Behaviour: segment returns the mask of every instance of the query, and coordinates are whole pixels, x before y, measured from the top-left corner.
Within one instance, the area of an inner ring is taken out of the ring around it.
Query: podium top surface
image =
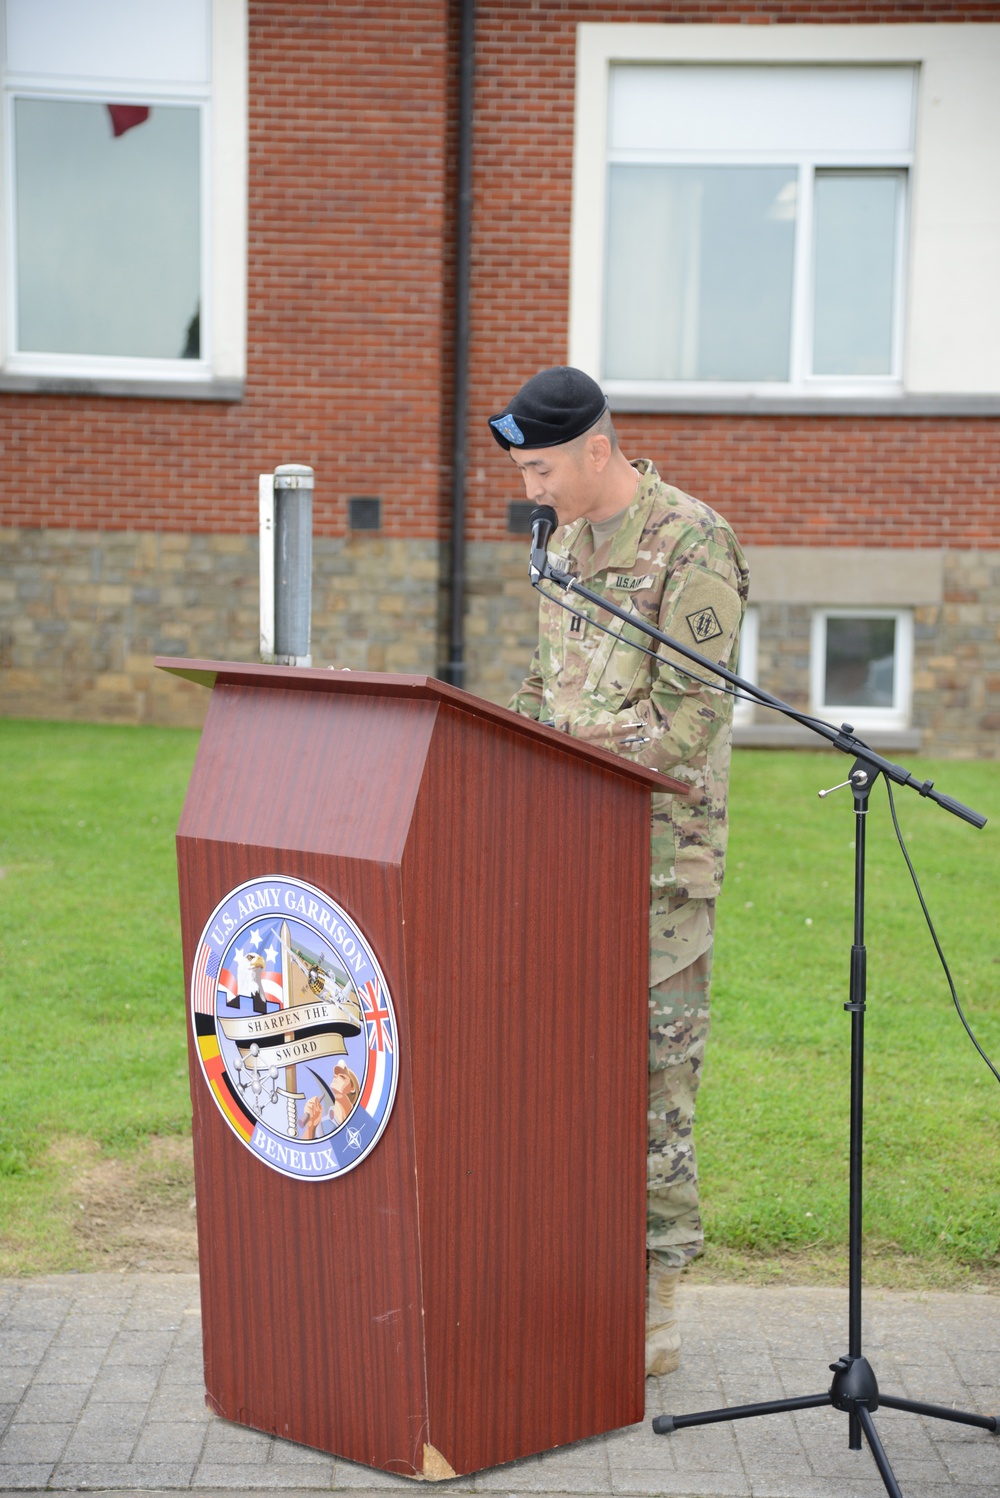
[[[310,668],[165,657],[156,657],[155,667],[209,689],[222,685],[317,692],[335,695],[374,696],[439,702],[499,725],[647,786],[651,791],[687,796],[688,788],[684,783],[605,751],[432,677],[354,671],[348,668]]]

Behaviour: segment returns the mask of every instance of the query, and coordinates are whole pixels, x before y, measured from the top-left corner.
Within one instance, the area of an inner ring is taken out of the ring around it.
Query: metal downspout
[[[468,402],[468,367],[470,314],[472,201],[472,146],[475,45],[475,0],[461,0],[458,171],[456,217],[455,317],[451,513],[449,658],[442,675],[446,681],[461,688],[465,682],[464,640],[465,592],[465,546],[466,434]]]

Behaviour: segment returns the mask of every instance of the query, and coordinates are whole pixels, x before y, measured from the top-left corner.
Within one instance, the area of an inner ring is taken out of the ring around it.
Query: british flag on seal
[[[378,979],[372,979],[360,989],[360,994],[368,1044],[368,1068],[360,1104],[368,1112],[377,1107],[385,1084],[388,1060],[391,1069],[391,1059],[394,1048],[390,1010],[384,1005],[379,990]]]

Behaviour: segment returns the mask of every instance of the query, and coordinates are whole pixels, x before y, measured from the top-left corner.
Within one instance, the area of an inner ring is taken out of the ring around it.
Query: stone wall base
[[[259,662],[258,544],[255,536],[22,529],[0,532],[0,711],[5,716],[201,726],[209,694],[152,667],[157,655]],[[352,669],[427,674],[438,668],[438,543],[366,538],[314,538],[313,657],[316,666],[334,664]]]
[[[0,713],[6,716],[199,726],[209,694],[152,668],[156,654],[254,662],[259,659],[257,536],[21,529],[0,531]],[[359,535],[314,539],[313,664],[413,674],[439,674],[447,653],[447,551],[436,542]],[[955,758],[1000,758],[1000,551],[941,552],[941,601],[915,605],[913,720],[922,753]],[[474,693],[501,704],[517,689],[527,669],[536,640],[538,597],[527,581],[527,540],[471,544],[467,549],[466,686]],[[759,678],[762,686],[798,707],[808,707],[810,609],[807,603],[759,603]]]
[[[940,556],[942,570],[939,600],[913,605],[914,655],[911,730],[889,736],[896,747],[910,749],[916,735],[921,753],[944,758],[993,759],[1000,757],[1000,551],[943,551]],[[761,686],[800,709],[808,712],[811,609],[806,604],[765,602],[759,605],[758,675]],[[759,706],[752,712],[755,726],[780,721]],[[879,735],[858,731],[878,748]],[[871,598],[872,607],[898,601]],[[802,736],[789,729],[789,743]]]

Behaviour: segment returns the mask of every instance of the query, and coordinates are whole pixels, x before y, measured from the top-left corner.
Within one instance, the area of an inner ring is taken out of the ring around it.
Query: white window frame
[[[233,398],[241,392],[246,370],[247,151],[247,0],[208,0],[209,79],[203,84],[124,83],[120,80],[80,82],[55,75],[10,73],[3,57],[0,163],[2,173],[0,247],[0,340],[3,350],[0,389],[84,388],[98,392],[188,396],[202,394]],[[200,112],[200,191],[201,245],[200,358],[169,359],[25,352],[16,349],[14,154],[13,100],[27,98],[196,106]],[[6,39],[6,5],[0,0],[0,38]]]
[[[736,673],[753,684],[758,684],[759,609],[751,604],[745,611],[740,633],[739,652]],[[755,719],[756,703],[741,697],[734,700],[733,727],[749,724]]]
[[[912,714],[913,649],[913,615],[910,609],[889,609],[874,607],[831,607],[814,609],[811,621],[810,656],[810,711],[816,716],[839,723],[846,722],[860,730],[909,728]],[[892,619],[895,623],[895,653],[893,679],[894,689],[892,707],[862,707],[824,701],[827,630],[827,621],[832,618]]]
[[[644,166],[782,166],[795,170],[797,187],[794,246],[790,293],[789,380],[733,381],[702,380],[660,381],[604,378],[602,329],[601,383],[610,396],[650,393],[766,396],[792,392],[808,395],[894,395],[902,391],[902,370],[908,189],[914,161],[914,150],[804,149],[684,149],[614,148],[609,144],[606,151],[608,171],[616,164]],[[814,232],[816,175],[848,172],[901,178],[900,209],[896,216],[893,276],[893,317],[889,371],[878,376],[820,376],[812,372],[816,244]],[[607,266],[602,264],[602,304]],[[711,70],[722,74],[729,66]]]
[[[1000,262],[1000,220],[991,206],[1000,200],[1000,155],[993,143],[1000,135],[1000,24],[800,25],[760,27],[690,24],[585,23],[578,25],[568,360],[600,380],[603,308],[604,217],[608,169],[608,92],[611,66],[616,63],[819,65],[897,64],[918,69],[915,146],[906,237],[906,285],[900,321],[898,377],[892,389],[878,377],[848,386],[831,379],[707,388],[707,382],[687,382],[669,387],[653,382],[608,382],[605,386],[617,410],[695,409],[728,400],[752,404],[774,398],[809,409],[846,397],[858,404],[878,401],[880,409],[921,397],[1000,397],[1000,300],[995,293],[995,265]],[[808,277],[799,277],[798,295],[808,296]]]
[[[852,174],[852,163],[842,161],[799,166],[799,224],[796,248],[796,265],[793,281],[792,345],[790,386],[811,395],[857,395],[902,394],[910,194],[913,177],[914,151],[890,156],[882,152],[880,164],[854,164],[855,173],[870,176],[901,176],[900,207],[896,217],[893,276],[893,294],[890,369],[885,376],[841,377],[813,373],[815,267],[817,246],[813,227],[816,177],[820,175]]]

